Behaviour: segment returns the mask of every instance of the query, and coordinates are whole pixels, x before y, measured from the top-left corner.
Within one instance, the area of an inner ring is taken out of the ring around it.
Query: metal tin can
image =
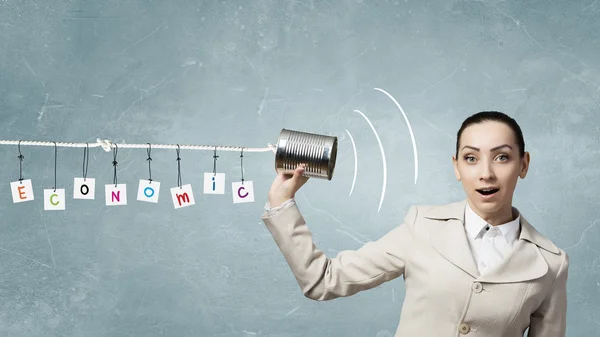
[[[277,142],[275,164],[276,172],[282,173],[292,174],[297,166],[302,163],[306,164],[304,176],[331,180],[335,166],[337,151],[337,137],[322,135],[311,133],[282,129]]]

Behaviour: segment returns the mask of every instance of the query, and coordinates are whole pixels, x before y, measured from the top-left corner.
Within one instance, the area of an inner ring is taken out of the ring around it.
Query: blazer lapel
[[[431,208],[425,213],[424,217],[437,220],[445,220],[439,230],[433,230],[431,237],[431,244],[443,257],[473,277],[483,282],[496,283],[518,282],[530,280],[544,276],[548,270],[548,265],[539,248],[544,249],[555,254],[559,254],[558,248],[549,240],[544,237],[521,215],[520,236],[502,262],[497,266],[484,275],[480,275],[468,242],[464,228],[465,210],[467,199]]]
[[[468,242],[464,228],[464,212],[466,205],[466,199],[462,201],[439,206],[430,209],[424,216],[426,218],[446,221],[440,228],[433,231],[430,239],[432,245],[443,257],[474,278],[476,278],[480,276]]]
[[[487,273],[479,278],[480,281],[491,283],[501,283],[520,282],[537,279],[545,275],[548,271],[548,265],[539,248],[541,248],[555,254],[559,254],[559,250],[552,242],[541,235],[521,214],[521,230],[519,238],[515,242],[512,248],[501,264],[492,269]]]

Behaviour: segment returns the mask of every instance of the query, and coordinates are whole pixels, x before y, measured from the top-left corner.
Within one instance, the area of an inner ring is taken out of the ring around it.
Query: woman
[[[402,223],[377,241],[368,243],[356,251],[342,251],[335,257],[329,258],[313,244],[312,237],[294,200],[295,193],[309,179],[302,176],[305,166],[301,164],[292,175],[277,174],[268,194],[267,210],[262,218],[294,274],[305,296],[315,300],[329,300],[372,288],[402,275],[405,279],[406,293],[395,337],[430,336],[434,337],[467,335],[493,337],[523,336],[524,331],[529,328],[528,336],[551,337],[564,336],[566,327],[566,287],[569,257],[538,232],[511,203],[518,178],[526,178],[530,156],[525,150],[522,132],[515,120],[501,112],[479,112],[466,119],[457,134],[456,154],[452,157],[456,179],[461,181],[467,196],[465,200],[442,205],[415,205],[410,207]]]

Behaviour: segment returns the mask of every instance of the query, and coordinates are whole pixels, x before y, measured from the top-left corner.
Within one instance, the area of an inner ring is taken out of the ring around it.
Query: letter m
[[[176,194],[177,200],[180,206],[182,205],[182,199],[185,203],[189,203],[190,201],[189,197],[187,193],[182,193],[184,194]]]

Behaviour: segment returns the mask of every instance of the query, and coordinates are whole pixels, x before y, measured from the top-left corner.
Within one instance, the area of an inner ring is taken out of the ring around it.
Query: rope
[[[41,146],[46,146],[69,147],[76,148],[91,147],[101,147],[105,152],[110,152],[117,144],[105,139],[106,140],[97,139],[96,143],[83,143],[61,142],[30,141],[24,140],[15,141],[7,140],[0,140],[0,145],[18,145]],[[269,143],[267,147],[261,148],[252,148],[237,146],[225,146],[203,145],[187,145],[165,144],[152,144],[152,149],[173,149],[202,150],[209,150],[213,151],[217,149],[224,151],[235,151],[256,152],[266,152],[271,151],[275,154],[276,150],[276,145]],[[147,149],[150,143],[138,144],[123,144],[119,143],[118,148],[140,148]]]

